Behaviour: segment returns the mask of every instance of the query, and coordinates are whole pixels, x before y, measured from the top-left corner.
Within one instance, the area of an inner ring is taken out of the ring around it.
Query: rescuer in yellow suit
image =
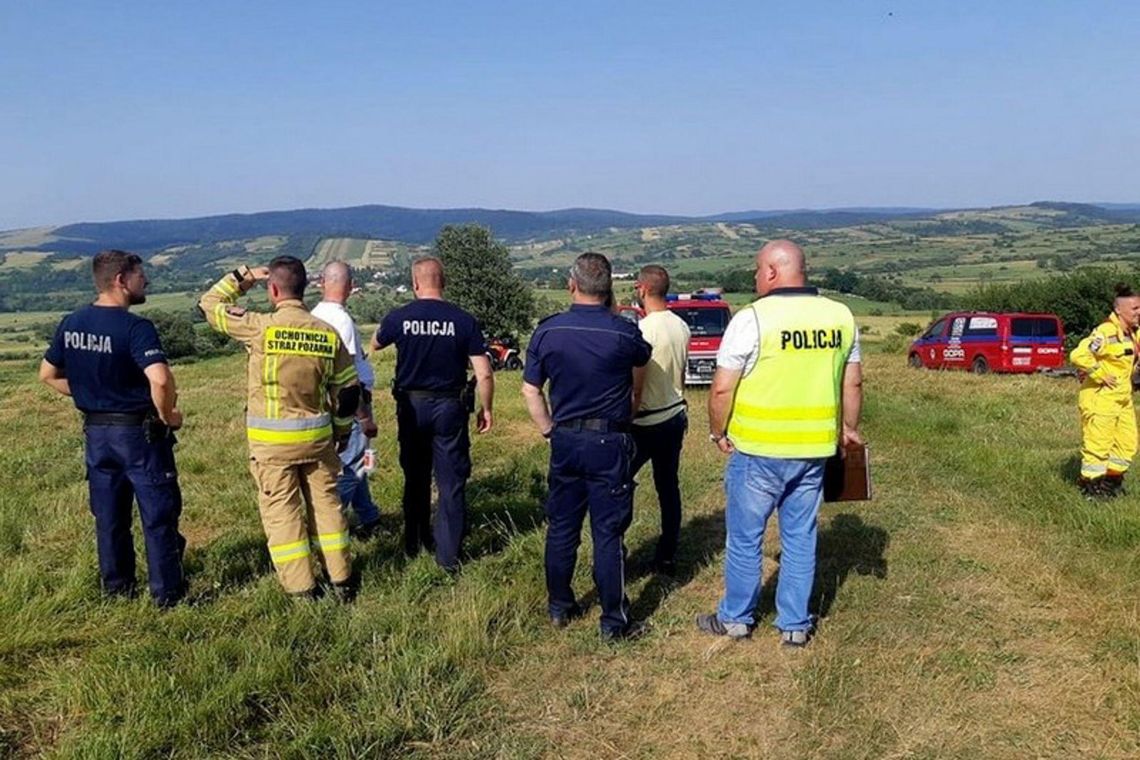
[[[1079,483],[1082,492],[1090,498],[1119,496],[1123,493],[1123,479],[1137,450],[1137,427],[1132,397],[1132,378],[1136,363],[1135,332],[1140,319],[1140,298],[1128,287],[1118,285],[1112,313],[1070,352],[1070,362],[1081,371],[1083,378],[1078,400],[1082,429],[1081,469]]]
[[[200,299],[199,306],[213,329],[242,343],[249,353],[246,420],[251,472],[258,488],[260,514],[276,573],[286,593],[310,597],[320,593],[311,560],[314,552],[339,598],[348,599],[353,593],[348,529],[336,487],[341,466],[336,449],[347,439],[361,394],[352,358],[332,328],[309,313],[302,300],[307,279],[303,263],[294,257],[278,257],[264,268],[241,267],[222,278]],[[235,305],[237,298],[265,279],[273,314],[249,312]]]

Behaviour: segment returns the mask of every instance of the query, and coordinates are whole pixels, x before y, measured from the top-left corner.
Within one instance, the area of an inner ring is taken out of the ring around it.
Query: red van
[[[1053,314],[1035,313],[954,312],[939,318],[911,344],[908,355],[909,365],[916,368],[963,368],[980,374],[989,372],[1028,373],[1061,367],[1064,361],[1064,332],[1059,318]]]

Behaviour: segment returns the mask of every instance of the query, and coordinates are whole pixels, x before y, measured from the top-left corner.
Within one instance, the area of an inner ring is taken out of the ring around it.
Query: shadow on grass
[[[809,607],[821,620],[828,616],[839,591],[852,573],[883,579],[887,577],[888,564],[884,555],[890,540],[889,533],[883,528],[865,523],[859,515],[845,513],[836,515],[818,535],[816,569],[813,592]],[[770,576],[763,586],[757,612],[757,618],[775,609],[775,597],[779,571]]]
[[[516,462],[507,470],[486,475],[469,481],[467,487],[468,519],[463,554],[467,562],[502,551],[513,539],[541,528],[545,518],[543,506],[547,492],[544,474],[535,467],[527,467]]]
[[[1058,470],[1060,476],[1065,483],[1077,483],[1080,477],[1081,463],[1081,459],[1079,454],[1074,454],[1062,462]]]
[[[711,514],[703,514],[693,518],[683,525],[681,529],[676,571],[671,575],[654,573],[638,597],[631,605],[631,614],[636,619],[643,619],[652,615],[670,594],[688,584],[704,568],[711,563],[718,552],[723,548],[725,539],[724,512],[721,510]],[[651,572],[657,538],[642,544],[629,556],[627,563],[631,579],[640,578]]]
[[[191,591],[190,600],[196,604],[210,601],[227,591],[242,587],[273,571],[264,535],[242,534],[217,539],[201,549],[189,549],[183,562]],[[206,588],[202,588],[202,582],[209,584]]]

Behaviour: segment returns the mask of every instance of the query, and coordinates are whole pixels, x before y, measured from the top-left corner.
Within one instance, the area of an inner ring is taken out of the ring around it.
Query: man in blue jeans
[[[311,310],[311,314],[329,325],[336,331],[347,351],[352,356],[362,390],[362,400],[352,424],[347,444],[339,454],[343,467],[337,481],[337,489],[344,508],[353,510],[358,518],[352,534],[365,541],[375,535],[380,525],[380,513],[372,499],[363,460],[370,440],[377,435],[377,426],[372,413],[372,396],[374,384],[374,372],[365,354],[355,322],[345,307],[354,286],[351,267],[343,261],[331,261],[323,267],[321,283],[322,300]]]
[[[716,612],[697,617],[698,629],[713,635],[743,638],[751,635],[761,588],[762,546],[767,519],[777,510],[781,549],[776,598],[776,625],[786,646],[806,646],[814,629],[808,606],[814,580],[818,514],[822,497],[824,464],[840,444],[863,442],[858,430],[862,400],[862,376],[857,331],[849,308],[822,296],[806,285],[804,252],[789,240],[774,240],[763,247],[757,255],[756,288],[759,299],[733,317],[722,341],[709,400],[710,440],[730,458],[725,474],[726,522],[725,592]]]

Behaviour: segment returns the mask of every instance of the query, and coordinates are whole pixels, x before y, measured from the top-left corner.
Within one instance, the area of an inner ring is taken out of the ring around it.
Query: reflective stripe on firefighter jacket
[[[347,435],[353,419],[351,415],[341,418],[335,417],[338,390],[357,383],[357,374],[352,359],[335,331],[330,326],[311,315],[301,300],[288,300],[278,303],[273,313],[257,313],[236,307],[235,302],[242,293],[240,273],[231,271],[200,298],[199,307],[213,329],[242,343],[248,352],[247,434],[251,455],[261,462],[286,464],[316,461],[332,441],[334,433]]]
[[[837,448],[843,374],[856,334],[854,319],[847,306],[822,296],[796,293],[770,295],[759,299],[751,305],[760,326],[758,356],[753,368],[742,377],[736,390],[727,433],[735,448],[745,454],[778,458],[820,458],[833,456]]]

